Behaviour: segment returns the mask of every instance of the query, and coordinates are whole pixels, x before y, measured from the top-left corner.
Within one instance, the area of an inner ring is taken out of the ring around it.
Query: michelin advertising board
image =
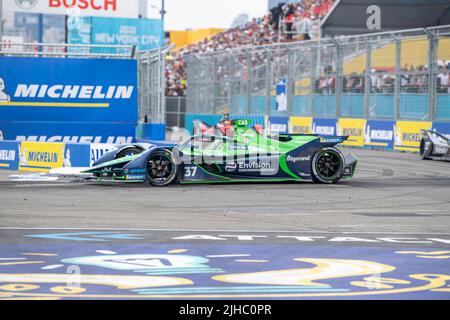
[[[138,108],[137,64],[135,60],[93,59],[23,58],[7,57],[0,57],[0,129],[4,140],[29,140],[34,141],[102,143],[130,142],[134,139]],[[93,137],[83,142],[81,137]]]

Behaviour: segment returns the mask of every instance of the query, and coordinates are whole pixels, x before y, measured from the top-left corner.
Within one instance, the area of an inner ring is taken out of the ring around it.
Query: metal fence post
[[[247,100],[246,107],[246,113],[249,114],[251,113],[251,106],[252,86],[252,54],[251,48],[247,53],[246,55],[247,59],[247,93],[246,102]]]
[[[365,78],[364,99],[364,117],[368,119],[370,116],[370,100],[372,84],[371,82],[371,78],[372,54],[372,46],[370,42],[367,42],[366,51]]]
[[[342,97],[343,87],[344,67],[344,60],[343,49],[341,45],[339,43],[335,42],[336,48],[336,116],[337,118],[341,117],[342,113]]]
[[[292,48],[288,48],[288,59],[287,63],[288,67],[287,74],[287,115],[288,117],[292,116],[293,110],[293,96],[295,92],[295,88],[294,69],[294,56]]]
[[[317,59],[317,54],[316,52],[318,49],[314,47],[311,47],[311,61],[310,74],[311,80],[310,87],[311,95],[310,93],[311,112],[311,116],[315,116],[315,101],[316,87],[317,69],[316,65]]]
[[[270,114],[270,107],[272,88],[273,81],[272,72],[272,52],[271,50],[267,50],[266,57],[267,57],[266,68],[266,82],[265,103],[265,113],[268,117]]]
[[[439,41],[434,32],[428,32],[428,55],[427,59],[428,63],[428,87],[429,103],[428,120],[435,120],[437,115],[436,110],[437,78],[437,71],[438,73],[437,67],[438,51]]]
[[[396,48],[395,55],[395,72],[394,95],[394,120],[398,120],[401,118],[400,107],[400,100],[401,78],[401,57],[402,41],[396,37],[395,42],[395,50]]]

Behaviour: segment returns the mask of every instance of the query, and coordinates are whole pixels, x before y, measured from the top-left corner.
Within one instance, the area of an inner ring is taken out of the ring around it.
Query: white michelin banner
[[[75,16],[95,16],[121,18],[139,18],[139,0],[3,0],[3,5],[6,11],[34,13],[53,14]]]

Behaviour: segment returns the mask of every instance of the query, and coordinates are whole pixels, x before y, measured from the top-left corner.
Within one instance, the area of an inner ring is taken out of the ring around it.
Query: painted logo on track
[[[450,274],[448,270],[450,251],[441,249],[413,250],[396,250],[385,247],[352,247],[322,246],[237,245],[209,245],[197,246],[190,244],[160,244],[156,245],[140,244],[102,246],[89,244],[83,248],[77,240],[76,244],[53,245],[50,253],[45,245],[0,246],[0,298],[48,298],[57,299],[72,298],[95,299],[150,299],[179,298],[183,299],[232,298],[281,298],[319,298],[323,297],[342,298],[364,297],[369,299],[378,296],[385,298],[423,298],[450,299]],[[91,254],[87,256],[76,256],[81,252]]]

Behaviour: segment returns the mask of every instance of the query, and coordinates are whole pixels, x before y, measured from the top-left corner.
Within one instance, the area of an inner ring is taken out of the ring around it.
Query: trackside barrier
[[[89,167],[115,146],[112,144],[77,144],[55,143],[39,142],[25,141],[21,142],[11,141],[0,141],[0,169],[9,170],[18,170],[26,172],[49,172],[51,169],[77,167]]]
[[[349,118],[338,118],[289,117],[277,116],[268,116],[265,120],[267,130],[270,134],[283,133],[311,134],[330,135],[348,135],[349,139],[344,145],[363,148],[414,152],[418,152],[420,147],[421,135],[421,130],[435,130],[449,137],[450,139],[450,122],[428,122],[406,121],[380,120],[373,120]],[[216,123],[221,117],[219,116],[187,114],[186,117],[186,129],[192,133],[194,120],[202,120],[212,124]],[[241,119],[247,117],[240,115]]]

